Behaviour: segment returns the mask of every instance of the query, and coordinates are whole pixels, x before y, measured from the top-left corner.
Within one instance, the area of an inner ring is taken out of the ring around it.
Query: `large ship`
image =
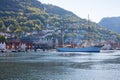
[[[100,52],[102,46],[88,46],[90,47],[78,48],[66,48],[68,47],[60,48],[55,49],[59,52]]]
[[[90,45],[88,46],[89,45],[82,47],[63,47],[65,46],[56,48],[56,51],[61,52],[100,52],[102,46],[103,47],[102,45]],[[88,35],[88,42],[88,43],[92,43],[90,42],[89,42],[91,39],[90,40]],[[88,17],[88,26],[89,24],[89,15]],[[89,34],[91,32],[88,31],[88,34],[91,35],[92,34]],[[90,29],[90,26],[87,27]],[[63,38],[63,40],[64,40],[64,39]],[[63,41],[63,43],[64,43],[64,42]]]

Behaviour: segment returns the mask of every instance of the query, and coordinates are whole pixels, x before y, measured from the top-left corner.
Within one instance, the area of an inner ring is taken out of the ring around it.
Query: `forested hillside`
[[[81,18],[79,18],[71,12],[66,11],[63,9],[55,6],[42,4],[36,0],[1,0],[0,7],[0,19],[1,17],[0,21],[1,21],[3,25],[3,21],[5,25],[4,27],[10,27],[10,28],[14,27],[14,31],[16,31],[17,28],[27,31],[36,30],[40,29],[38,30],[41,30],[44,26],[45,28],[46,24],[50,24],[52,26],[60,26],[60,25],[65,23],[67,22],[69,22],[67,23],[72,22],[70,23],[78,21]],[[64,23],[62,23],[63,21]]]
[[[63,29],[68,29],[66,28],[70,26],[72,27],[77,28],[82,32],[83,30],[84,34],[79,34],[80,36],[84,36],[88,35],[87,33],[89,28],[88,27],[88,21],[84,19],[82,19],[77,16],[73,13],[64,9],[60,8],[60,7],[49,4],[43,4],[40,2],[36,0],[0,0],[0,28],[1,32],[18,33],[26,32],[37,31],[45,29],[47,25],[52,26],[59,28],[62,26],[65,28]],[[93,32],[94,36],[94,38],[99,39],[110,39],[108,38],[112,36],[110,35],[116,35],[118,40],[120,38],[119,35],[102,27],[97,24],[93,22],[89,22],[89,24],[91,27],[91,31]]]

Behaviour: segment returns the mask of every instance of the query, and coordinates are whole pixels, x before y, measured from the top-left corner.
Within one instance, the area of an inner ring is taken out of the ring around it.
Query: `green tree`
[[[1,30],[4,32],[6,32],[6,27],[4,23],[3,24]]]
[[[22,26],[22,30],[26,32],[30,32],[30,28],[27,26]]]
[[[6,32],[6,27],[2,19],[0,19],[1,27],[0,31],[2,32]]]
[[[17,38],[20,38],[22,33],[22,31],[21,27],[20,27],[15,30],[15,31]]]
[[[20,27],[19,23],[15,20],[14,21],[15,27],[18,28]]]
[[[36,23],[35,28],[38,32],[39,31],[42,30],[42,26],[41,25],[37,25]]]
[[[0,36],[0,42],[6,42],[6,40],[5,36]]]
[[[17,29],[11,24],[10,23],[9,28],[11,33],[15,33],[13,32]]]

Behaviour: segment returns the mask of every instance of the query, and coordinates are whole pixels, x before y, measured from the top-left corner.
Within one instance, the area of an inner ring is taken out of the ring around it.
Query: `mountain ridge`
[[[119,31],[120,27],[120,16],[118,17],[108,17],[102,18],[100,22],[98,23],[108,29],[116,32],[120,34],[120,29]]]

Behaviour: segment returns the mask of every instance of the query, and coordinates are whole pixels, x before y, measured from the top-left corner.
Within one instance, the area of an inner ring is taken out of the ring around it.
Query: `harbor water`
[[[41,52],[37,51],[39,52],[31,52],[7,53],[0,53],[0,80],[119,80],[120,74],[120,51],[103,51],[99,53],[92,53],[74,52],[67,52],[65,53],[52,51],[52,52],[47,51],[45,52]]]

